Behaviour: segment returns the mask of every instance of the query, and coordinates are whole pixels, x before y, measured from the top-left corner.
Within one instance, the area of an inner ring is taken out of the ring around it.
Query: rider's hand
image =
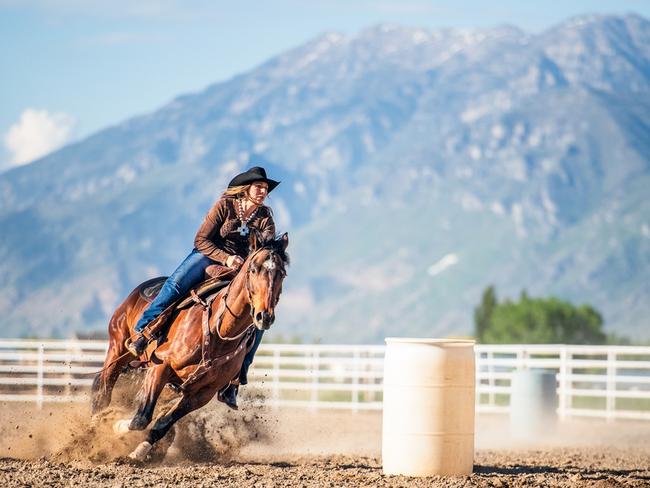
[[[232,255],[227,258],[226,265],[227,266],[232,269],[239,269],[243,263],[244,261],[240,256],[236,255]]]

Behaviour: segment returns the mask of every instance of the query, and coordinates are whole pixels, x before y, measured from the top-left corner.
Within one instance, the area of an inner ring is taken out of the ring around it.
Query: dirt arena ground
[[[24,486],[133,487],[156,486],[192,487],[211,486],[230,487],[299,486],[476,486],[486,487],[519,486],[569,487],[650,486],[650,422],[608,422],[597,420],[562,422],[553,433],[535,442],[514,441],[508,435],[508,417],[494,415],[477,417],[475,467],[472,476],[440,478],[409,478],[383,475],[381,468],[381,412],[312,411],[265,408],[258,400],[233,413],[215,401],[183,422],[167,455],[160,464],[137,466],[125,460],[125,456],[140,439],[136,432],[118,439],[110,430],[113,419],[125,417],[128,412],[117,409],[108,413],[104,425],[93,428],[88,424],[86,405],[47,404],[40,411],[30,404],[0,403],[0,486]]]

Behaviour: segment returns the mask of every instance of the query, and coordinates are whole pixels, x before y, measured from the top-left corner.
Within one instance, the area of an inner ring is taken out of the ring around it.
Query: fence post
[[[312,353],[312,382],[311,386],[310,407],[311,410],[315,410],[318,408],[319,396],[319,367],[320,363],[319,358],[319,353],[318,349],[314,349]]]
[[[515,373],[522,370],[527,369],[526,359],[527,357],[527,352],[521,345],[516,346],[515,359],[515,364],[514,370],[510,373]],[[512,387],[513,379],[512,379],[515,374],[511,374],[509,391],[508,398],[508,411],[511,412],[512,410]]]
[[[279,405],[278,406],[280,396],[279,392],[280,364],[280,352],[278,348],[275,348],[273,354],[273,385],[272,394],[274,399],[273,404],[274,408],[277,409]]]
[[[63,363],[68,365],[68,370],[65,376],[68,381],[65,387],[65,395],[69,398],[71,398],[73,394],[73,390],[72,383],[73,376],[71,372],[72,370],[72,362],[73,361],[69,360]],[[83,346],[79,347],[75,350],[70,343],[65,350],[69,357],[75,354],[75,352],[79,352],[80,354],[84,354]],[[62,393],[61,389],[59,392]]]
[[[352,396],[352,410],[356,413],[359,409],[359,375],[360,353],[358,348],[355,348],[353,354],[353,370],[352,381],[353,385]]]
[[[492,351],[487,352],[488,368],[488,382],[489,388],[488,399],[488,403],[490,407],[494,407],[496,405],[494,389],[495,385],[493,360],[494,356]]]
[[[39,410],[42,409],[43,404],[44,388],[44,345],[42,342],[39,346],[38,351],[37,390],[37,407]]]
[[[480,399],[480,394],[479,387],[482,380],[479,379],[480,365],[480,360],[481,354],[475,347],[475,378],[477,378],[477,384],[475,390],[475,404],[477,407],[481,404]]]
[[[606,417],[608,422],[612,421],[615,415],[615,409],[616,373],[616,353],[610,349],[607,353],[607,370],[606,393]]]
[[[562,346],[560,350],[560,366],[558,375],[559,393],[559,404],[558,409],[560,418],[565,418],[568,413],[568,380],[567,376],[568,372],[568,355],[566,346]]]
[[[517,354],[517,368],[516,366],[517,371],[522,370],[528,369],[528,350],[522,346],[518,346],[516,356]]]

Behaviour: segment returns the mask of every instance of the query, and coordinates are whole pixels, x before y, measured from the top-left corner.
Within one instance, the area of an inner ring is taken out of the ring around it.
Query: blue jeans
[[[247,376],[248,370],[253,361],[253,358],[259,346],[263,336],[265,330],[260,330],[256,328],[255,331],[255,337],[254,344],[252,348],[245,357],[240,372],[239,381],[241,385],[247,385]]]
[[[199,283],[203,280],[206,267],[214,262],[195,249],[192,251],[165,282],[157,296],[145,311],[135,327],[135,331],[139,333],[152,321],[170,305],[175,301],[188,293],[192,287]]]

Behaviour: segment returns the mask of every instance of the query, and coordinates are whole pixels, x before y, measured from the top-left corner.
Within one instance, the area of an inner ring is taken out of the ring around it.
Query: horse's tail
[[[126,350],[125,341],[130,335],[129,325],[130,305],[133,300],[133,291],[127,298],[116,310],[109,321],[108,328],[109,339],[108,344],[108,348],[103,368],[95,373],[92,389],[91,398],[91,405],[93,414],[97,413],[105,408],[110,404],[112,391],[116,380],[131,354]]]

